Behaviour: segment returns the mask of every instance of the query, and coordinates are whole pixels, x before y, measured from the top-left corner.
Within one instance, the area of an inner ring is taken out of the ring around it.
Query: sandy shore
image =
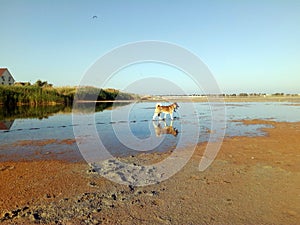
[[[85,163],[73,163],[55,160],[17,161],[0,162],[0,221],[4,224],[33,224],[37,223],[46,224],[300,224],[300,218],[300,123],[292,123],[252,120],[243,122],[247,124],[269,124],[274,127],[265,129],[268,135],[261,137],[240,137],[226,138],[216,159],[208,169],[203,172],[198,171],[199,162],[206,146],[205,144],[199,144],[192,158],[183,169],[174,176],[158,184],[141,187],[116,184],[103,178],[96,173]],[[163,155],[159,154],[146,155],[142,154],[133,158],[135,163],[146,164],[152,161],[159,161]]]

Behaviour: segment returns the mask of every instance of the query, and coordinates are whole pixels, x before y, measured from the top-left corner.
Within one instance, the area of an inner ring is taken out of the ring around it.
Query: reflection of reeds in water
[[[112,110],[118,107],[124,106],[130,104],[129,102],[120,103],[120,102],[116,103],[112,102],[107,102],[103,103],[80,103],[76,104],[73,108],[69,106],[60,105],[48,106],[12,106],[8,107],[0,106],[0,121],[9,121],[17,119],[26,118],[34,118],[43,119],[58,113],[67,113],[76,112],[88,113],[89,112],[100,112],[104,110]]]
[[[73,105],[73,109],[72,111],[76,113],[89,113],[100,112],[106,110],[112,110],[119,107],[125,106],[129,104],[131,104],[131,102],[96,102],[98,103],[92,102],[81,102],[77,103],[74,103]]]
[[[112,104],[106,107],[105,110],[113,110],[117,108],[125,106],[130,104],[133,102],[111,102]],[[100,104],[104,104],[102,103],[97,103]]]
[[[71,112],[71,107],[67,107],[63,105],[55,105],[53,106],[40,106],[36,107],[32,106],[24,106],[4,107],[0,107],[0,120],[12,120],[22,118],[36,118],[41,119],[46,118],[55,114],[59,112]]]

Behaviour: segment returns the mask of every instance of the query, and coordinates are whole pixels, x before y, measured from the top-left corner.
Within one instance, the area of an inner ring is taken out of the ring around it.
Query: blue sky
[[[210,69],[223,92],[228,93],[253,92],[268,92],[300,93],[300,1],[296,0],[226,1],[118,1],[75,1],[0,0],[0,25],[1,29],[0,50],[0,67],[7,67],[13,75],[17,81],[29,81],[34,82],[38,79],[47,80],[56,86],[77,85],[91,65],[104,54],[117,47],[131,42],[147,40],[157,40],[173,43],[185,48],[197,55]],[[151,88],[146,90],[140,80],[149,76],[159,77],[164,73],[166,79],[191,93],[199,91],[186,76],[172,68],[157,66],[134,66],[121,72],[106,85],[120,89],[128,89],[128,85],[133,86],[137,92],[151,92]],[[165,86],[164,82],[155,81],[158,89]],[[135,80],[139,85],[134,85]],[[91,18],[96,15],[96,19]]]

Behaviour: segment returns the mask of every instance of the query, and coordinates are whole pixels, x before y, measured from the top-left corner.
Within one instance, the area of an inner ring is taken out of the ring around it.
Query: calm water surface
[[[155,103],[135,103],[133,104],[117,105],[107,104],[98,106],[94,115],[94,121],[91,123],[75,123],[72,119],[72,109],[60,106],[39,108],[20,108],[8,109],[0,108],[0,160],[17,159],[53,158],[73,160],[76,161],[82,159],[79,151],[75,142],[63,142],[60,140],[75,139],[74,135],[73,128],[79,126],[82,134],[87,133],[91,129],[96,129],[101,141],[105,147],[111,154],[120,156],[136,154],[142,151],[150,152],[157,151],[165,151],[176,147],[176,146],[182,135],[188,136],[188,132],[193,132],[198,131],[199,135],[198,142],[203,142],[207,141],[211,132],[211,114],[210,105],[207,103],[193,103],[194,111],[183,110],[191,103],[179,103],[180,108],[174,113],[175,119],[173,122],[167,117],[166,121],[152,121],[153,114]],[[252,136],[265,135],[260,129],[267,125],[246,125],[236,121],[247,119],[247,120],[258,119],[293,122],[300,121],[300,106],[292,103],[267,102],[261,103],[249,103],[226,103],[226,125],[225,136]],[[190,143],[187,137],[183,142],[187,145]],[[84,135],[80,138],[85,139]],[[45,140],[51,140],[49,143]],[[136,142],[130,140],[132,140],[139,140]],[[85,113],[80,116],[84,117]]]

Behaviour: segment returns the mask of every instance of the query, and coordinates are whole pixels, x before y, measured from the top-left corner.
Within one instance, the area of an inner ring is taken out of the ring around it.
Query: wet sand
[[[225,139],[215,161],[203,173],[198,170],[199,163],[204,151],[206,144],[199,144],[196,149],[194,155],[184,168],[174,176],[158,184],[141,187],[136,187],[117,184],[103,178],[93,171],[87,164],[82,162],[74,163],[56,160],[14,161],[0,162],[0,221],[4,224],[32,224],[36,223],[47,224],[300,224],[300,122],[296,123],[277,122],[256,120],[242,121],[246,124],[270,124],[274,128],[264,128],[268,135],[260,137],[234,137]],[[166,153],[148,155],[142,154],[130,159],[142,164],[159,161]]]

